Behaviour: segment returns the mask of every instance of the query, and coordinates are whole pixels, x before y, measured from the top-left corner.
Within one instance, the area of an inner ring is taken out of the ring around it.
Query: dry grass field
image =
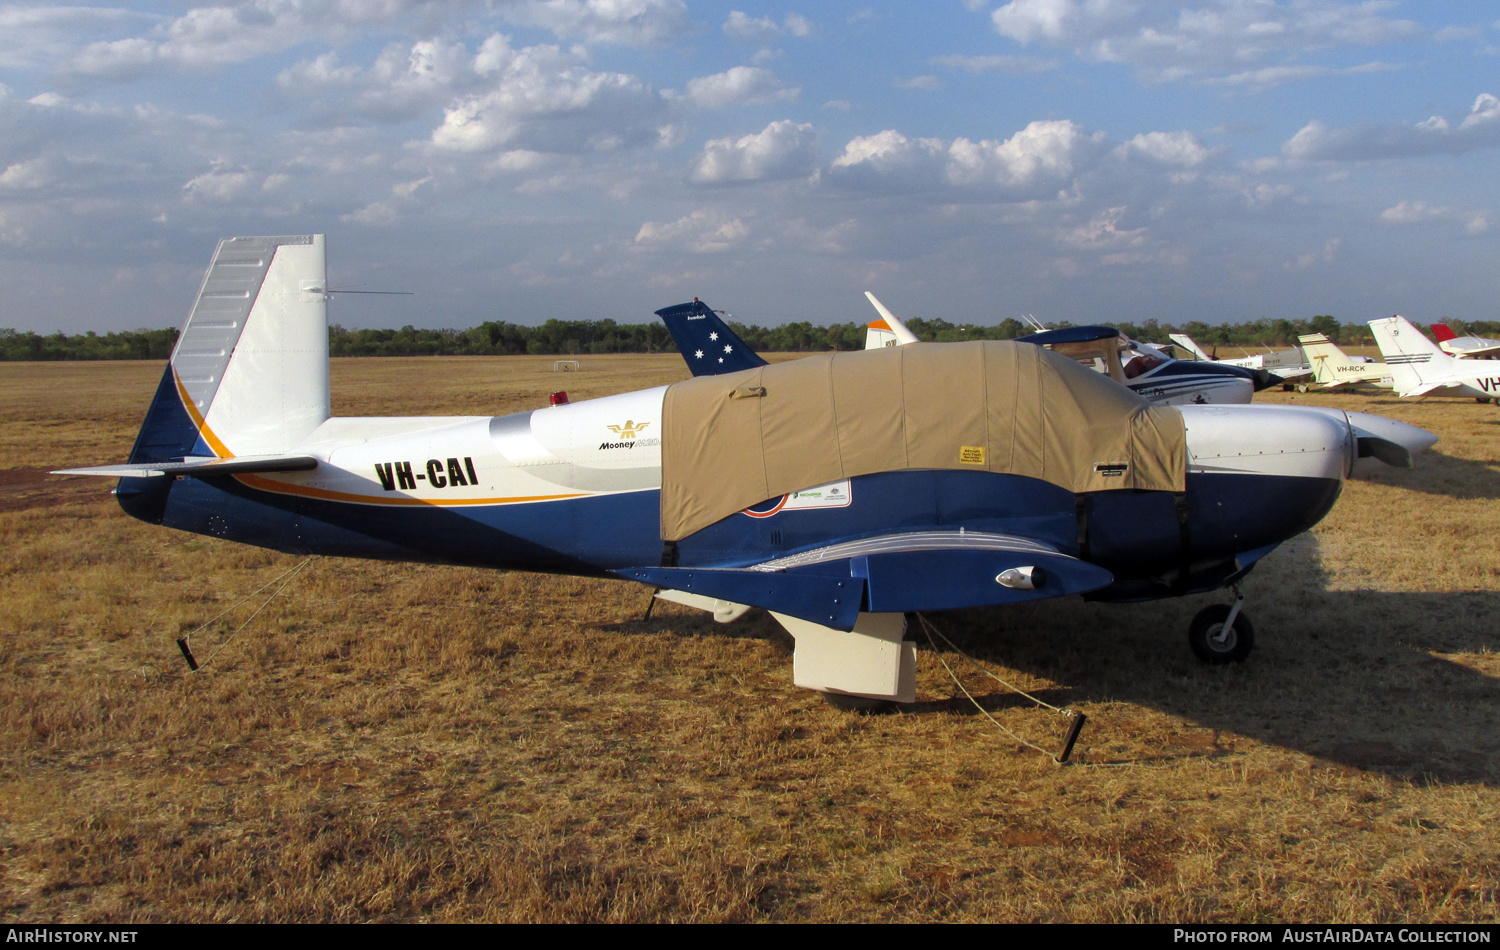
[[[1052,749],[1065,723],[981,675],[981,668],[1091,717],[1069,766],[1023,747],[962,700],[931,649],[920,654],[919,703],[895,715],[841,713],[791,683],[791,640],[764,614],[727,626],[668,604],[643,621],[647,589],[621,582],[329,559],[315,561],[233,640],[225,637],[257,608],[254,600],[193,640],[200,659],[223,647],[202,675],[189,675],[173,641],[298,563],[298,559],[140,524],[117,510],[102,479],[46,477],[48,467],[123,462],[161,369],[159,364],[0,364],[0,915],[7,921],[1176,921],[1497,922],[1500,907],[1500,408],[1463,401],[1342,393],[1269,397],[1376,412],[1429,427],[1443,439],[1416,467],[1349,484],[1331,517],[1266,560],[1247,583],[1260,648],[1243,667],[1203,668],[1186,649],[1186,622],[1210,597],[1122,607],[1070,601],[932,617],[978,665],[944,649],[985,708],[1012,732]],[[336,360],[335,411],[341,414],[488,414],[545,405],[547,391],[566,387],[575,400],[680,378],[677,356],[584,358],[581,373],[553,374],[550,358]]]

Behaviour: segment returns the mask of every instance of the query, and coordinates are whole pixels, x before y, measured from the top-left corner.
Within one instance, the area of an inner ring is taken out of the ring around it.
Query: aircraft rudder
[[[331,415],[328,375],[325,244],[322,235],[229,238],[221,241],[171,361],[187,411],[202,430],[203,439],[215,455],[284,453]]]
[[[1408,321],[1399,315],[1369,322],[1385,362],[1389,367],[1396,392],[1405,394],[1421,388],[1427,380],[1443,373],[1452,359]]]

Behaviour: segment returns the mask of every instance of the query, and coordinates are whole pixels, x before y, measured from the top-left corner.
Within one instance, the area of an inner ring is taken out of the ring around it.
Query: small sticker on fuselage
[[[756,518],[766,518],[784,511],[840,508],[849,506],[852,499],[851,481],[843,480],[838,482],[796,491],[745,510],[743,514]]]

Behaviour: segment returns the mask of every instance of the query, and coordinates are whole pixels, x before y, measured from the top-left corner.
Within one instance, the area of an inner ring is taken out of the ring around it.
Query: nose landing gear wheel
[[[1233,618],[1232,625],[1225,626],[1232,609],[1231,605],[1219,605],[1208,606],[1194,617],[1189,630],[1189,643],[1194,653],[1202,662],[1216,665],[1243,662],[1253,649],[1254,641],[1253,627],[1245,614],[1241,611]]]

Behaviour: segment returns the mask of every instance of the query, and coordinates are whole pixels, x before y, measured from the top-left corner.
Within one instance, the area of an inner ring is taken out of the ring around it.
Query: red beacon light
[[[554,406],[565,405],[569,403],[569,398],[566,391],[558,391],[550,394],[550,405]]]

